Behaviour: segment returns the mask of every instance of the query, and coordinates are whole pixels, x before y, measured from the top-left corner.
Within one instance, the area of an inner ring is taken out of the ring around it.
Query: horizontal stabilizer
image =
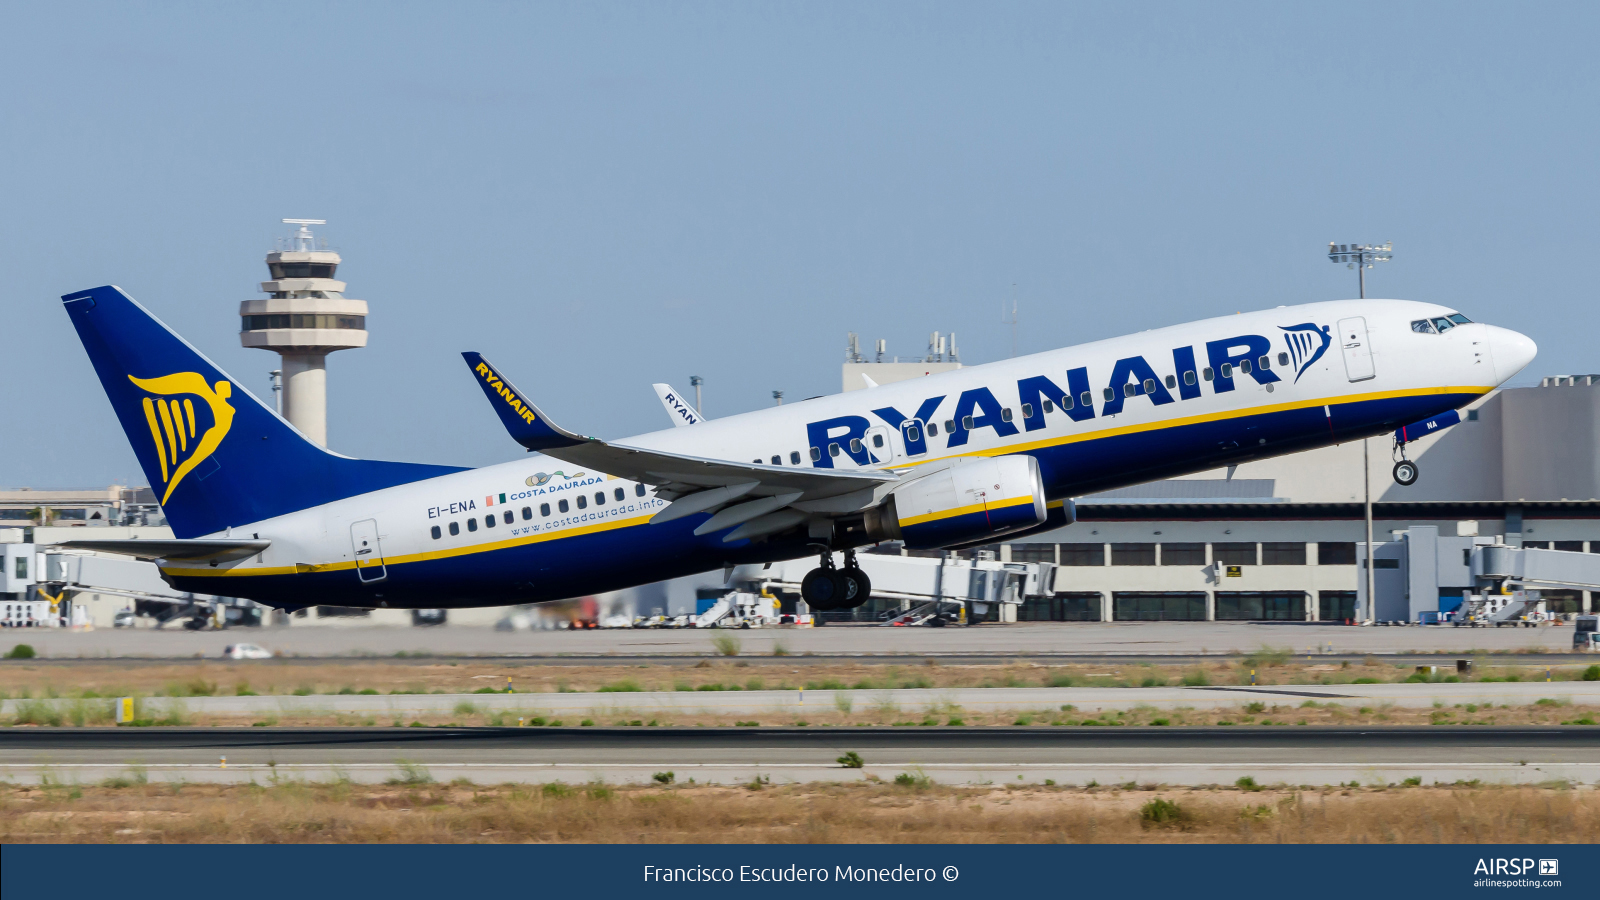
[[[586,439],[556,426],[477,352],[463,352],[463,356],[511,437],[530,451],[535,451],[583,443]]]
[[[72,539],[52,545],[60,548],[126,555],[145,560],[228,561],[241,559],[258,554],[270,546],[271,541],[263,539],[224,539]]]

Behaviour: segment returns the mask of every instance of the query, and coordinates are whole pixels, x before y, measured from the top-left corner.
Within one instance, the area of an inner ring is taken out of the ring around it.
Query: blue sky
[[[66,487],[145,482],[56,298],[108,281],[124,287],[259,396],[277,357],[238,346],[237,302],[254,297],[282,217],[325,218],[352,296],[370,301],[371,346],[330,357],[330,446],[351,455],[476,466],[518,457],[457,355],[481,350],[565,426],[612,438],[668,426],[649,383],[703,376],[712,417],[837,390],[846,331],[888,340],[890,354],[919,355],[931,330],[955,331],[968,364],[1010,355],[1001,306],[1017,300],[1023,353],[1239,310],[1354,296],[1355,274],[1324,258],[1327,241],[1394,241],[1397,258],[1370,273],[1370,294],[1440,302],[1534,336],[1542,353],[1524,377],[1598,371],[1595,260],[1600,241],[1600,7],[1593,4],[1351,3],[273,4],[8,4],[0,114],[0,486]]]

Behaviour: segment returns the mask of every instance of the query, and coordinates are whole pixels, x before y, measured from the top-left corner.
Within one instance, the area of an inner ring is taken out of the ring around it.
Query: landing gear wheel
[[[1402,486],[1410,486],[1418,480],[1419,472],[1417,464],[1408,460],[1401,460],[1395,464],[1392,475],[1395,482]]]
[[[839,571],[831,568],[819,567],[808,572],[801,582],[801,597],[815,611],[828,611],[843,608],[849,589],[855,585],[842,577]]]
[[[868,576],[860,569],[849,565],[836,573],[845,584],[845,588],[842,602],[838,609],[854,609],[863,605],[870,598],[871,590],[871,582]]]

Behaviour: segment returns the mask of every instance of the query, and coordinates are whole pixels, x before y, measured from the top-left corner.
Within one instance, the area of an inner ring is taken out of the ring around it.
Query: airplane
[[[320,604],[375,608],[449,608],[558,600],[733,566],[817,556],[800,593],[812,611],[855,608],[870,596],[871,584],[854,559],[856,549],[894,540],[914,549],[952,549],[1018,539],[1074,522],[1074,496],[1395,432],[1398,444],[1459,420],[1458,410],[1519,373],[1537,354],[1532,339],[1436,304],[1396,300],[1342,300],[1290,306],[1198,321],[720,418],[613,441],[584,436],[555,423],[499,369],[474,352],[462,356],[511,437],[531,453],[513,461],[476,469],[350,458],[311,442],[120,289],[103,285],[61,299],[176,537],[170,540],[71,540],[65,546],[151,558],[176,590],[248,598],[287,610]],[[1415,463],[1402,459],[1394,474],[1404,484],[1417,478]]]

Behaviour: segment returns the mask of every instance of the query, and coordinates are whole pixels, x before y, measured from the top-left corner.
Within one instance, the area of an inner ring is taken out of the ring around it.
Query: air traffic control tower
[[[317,242],[308,226],[326,224],[325,220],[282,219],[300,228],[265,258],[272,280],[260,284],[260,290],[270,294],[270,298],[242,301],[240,308],[242,321],[241,342],[243,347],[270,350],[281,354],[281,412],[295,427],[317,444],[326,446],[326,355],[333,351],[366,346],[368,337],[365,325],[367,302],[344,297],[345,283],[334,278],[342,257],[326,248],[317,250]]]

